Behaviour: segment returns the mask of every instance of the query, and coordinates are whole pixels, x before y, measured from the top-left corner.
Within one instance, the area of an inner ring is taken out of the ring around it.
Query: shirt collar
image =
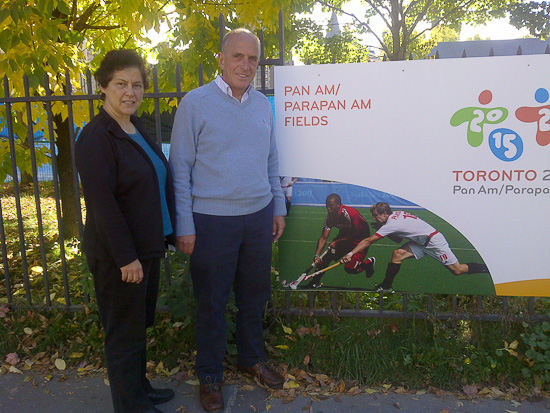
[[[214,81],[217,86],[225,93],[229,96],[238,101],[238,99],[233,96],[233,93],[230,86],[224,81],[221,75],[218,75],[215,79]],[[246,90],[241,98],[240,102],[243,103],[248,99],[252,85],[250,84]]]

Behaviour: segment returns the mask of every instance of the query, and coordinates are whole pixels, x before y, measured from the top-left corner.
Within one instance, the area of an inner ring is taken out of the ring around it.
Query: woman
[[[83,189],[87,210],[86,223],[82,247],[93,275],[98,307],[105,334],[105,352],[112,397],[115,412],[160,412],[153,405],[168,401],[175,396],[172,389],[153,389],[146,377],[146,327],[153,325],[157,298],[161,258],[165,252],[165,240],[172,242],[175,215],[172,182],[169,166],[159,147],[150,139],[134,114],[140,105],[149,80],[144,60],[134,50],[115,50],[107,53],[95,75],[100,87],[104,104],[99,113],[83,129],[75,147],[75,157]]]

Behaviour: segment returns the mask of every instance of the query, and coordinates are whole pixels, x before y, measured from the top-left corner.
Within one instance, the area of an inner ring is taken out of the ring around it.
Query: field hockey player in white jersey
[[[426,222],[412,214],[404,211],[397,211],[393,212],[388,204],[384,202],[378,202],[370,208],[377,230],[375,234],[363,240],[350,252],[341,259],[343,263],[348,262],[354,254],[368,247],[385,236],[399,243],[404,237],[409,240],[393,252],[391,262],[388,264],[384,280],[379,284],[375,285],[375,290],[379,292],[384,291],[392,291],[392,284],[404,260],[411,258],[421,259],[424,255],[429,255],[444,265],[453,275],[484,273],[489,273],[487,265],[472,262],[464,264],[460,263],[450,248],[448,242],[442,234]]]

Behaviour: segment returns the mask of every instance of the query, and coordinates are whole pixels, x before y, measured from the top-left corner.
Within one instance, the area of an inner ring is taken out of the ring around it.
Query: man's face
[[[379,214],[378,212],[374,211],[372,213],[373,219],[377,222],[381,224],[385,224],[387,221],[389,217],[390,216],[386,213]]]
[[[259,61],[259,52],[258,45],[254,37],[247,33],[238,33],[231,37],[226,45],[225,50],[220,53],[218,59],[222,74],[223,79],[231,88],[234,97],[240,100],[242,96],[254,78]]]
[[[334,200],[329,200],[326,205],[327,211],[328,209],[328,214],[332,216],[337,216],[341,205],[338,202]]]

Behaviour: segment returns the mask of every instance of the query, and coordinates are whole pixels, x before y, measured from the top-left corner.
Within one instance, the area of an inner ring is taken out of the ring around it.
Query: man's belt
[[[430,242],[432,237],[438,233],[440,233],[437,230],[433,232],[434,233],[429,234],[424,244],[424,247],[426,247],[429,243]]]

